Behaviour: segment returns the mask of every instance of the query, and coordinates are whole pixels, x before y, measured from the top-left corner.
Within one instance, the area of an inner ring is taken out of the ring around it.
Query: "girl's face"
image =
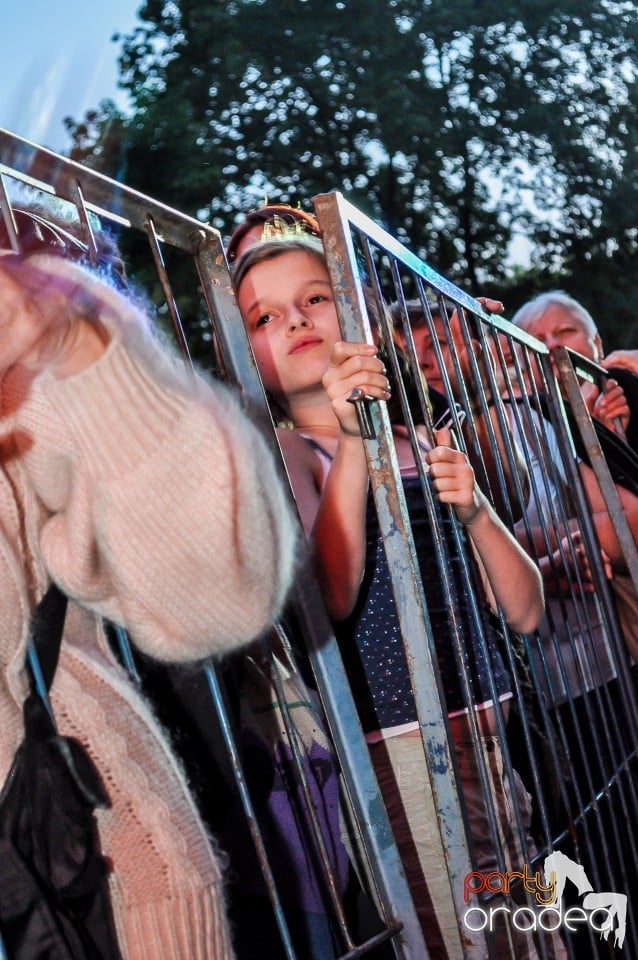
[[[317,390],[326,369],[333,345],[341,338],[328,272],[322,261],[309,252],[294,250],[257,264],[250,269],[244,278],[238,294],[238,301],[265,387],[277,400],[285,402],[295,395]]]
[[[436,352],[433,343],[433,339],[425,322],[420,337],[415,341],[418,357],[428,385],[440,392],[444,392],[444,385]],[[433,323],[435,335],[440,348],[444,363],[453,387],[457,384],[454,365],[452,361],[443,320],[437,316],[433,316]]]

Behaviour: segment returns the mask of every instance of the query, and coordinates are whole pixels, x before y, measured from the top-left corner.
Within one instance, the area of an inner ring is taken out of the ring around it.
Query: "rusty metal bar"
[[[459,919],[464,906],[460,893],[464,878],[472,869],[468,850],[447,730],[445,714],[436,678],[438,672],[433,657],[434,643],[407,514],[387,412],[380,403],[371,403],[369,411],[376,435],[365,442],[377,512],[388,558],[406,652],[425,750],[431,786],[442,820],[440,837],[450,876],[451,893]],[[366,237],[380,244],[386,252],[405,262],[407,252],[337,194],[327,194],[314,198],[344,337],[351,340],[373,342],[350,232],[350,224],[354,223]],[[484,938],[480,935],[473,938],[468,930],[464,949],[467,957],[479,956],[485,952]],[[413,265],[419,275],[426,271],[418,260]],[[443,285],[450,294],[453,288],[446,281]],[[415,672],[418,665],[421,669],[418,678]]]

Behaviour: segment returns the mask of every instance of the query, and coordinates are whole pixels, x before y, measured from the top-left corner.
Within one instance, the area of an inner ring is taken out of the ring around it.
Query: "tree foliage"
[[[506,259],[514,236],[524,237],[531,247],[532,268],[519,290],[558,279],[592,308],[598,319],[614,288],[614,320],[634,319],[638,302],[632,283],[638,248],[634,217],[638,191],[636,97],[638,12],[632,0],[388,0],[146,0],[139,12],[141,25],[122,42],[121,83],[131,96],[132,114],[117,123],[108,105],[76,130],[76,158],[91,157],[105,173],[122,175],[130,185],[229,230],[236,215],[265,197],[305,203],[315,194],[337,188],[441,271],[462,281],[474,291],[488,284],[508,284],[515,308],[520,271],[514,277]]]

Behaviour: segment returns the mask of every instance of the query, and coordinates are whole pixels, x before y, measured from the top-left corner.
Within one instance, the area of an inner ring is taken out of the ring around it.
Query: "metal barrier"
[[[436,409],[447,409],[456,437],[505,522],[543,567],[549,603],[546,620],[532,636],[515,637],[497,612],[502,657],[511,681],[511,697],[501,702],[484,617],[484,591],[474,558],[454,517],[440,514],[422,465],[418,477],[431,526],[470,743],[460,751],[440,680],[439,651],[394,448],[393,426],[384,404],[362,402],[361,415],[369,434],[365,442],[379,526],[384,541],[418,717],[424,758],[423,789],[434,798],[431,852],[445,879],[430,893],[440,914],[452,919],[443,933],[447,960],[528,956],[534,958],[606,956],[622,921],[603,904],[616,928],[601,940],[599,916],[583,904],[587,877],[594,894],[626,894],[625,953],[638,955],[638,933],[630,894],[637,888],[638,821],[635,778],[638,713],[635,688],[616,605],[601,557],[580,463],[573,452],[574,429],[581,433],[635,589],[637,548],[580,394],[570,357],[557,354],[558,384],[547,349],[441,277],[336,193],[314,199],[344,338],[380,342],[400,398],[400,415],[419,466],[423,424],[431,444],[434,438],[433,393],[424,377],[410,312],[416,301],[441,380]],[[334,943],[334,960],[362,956],[429,957],[370,759],[340,651],[313,578],[302,572],[288,623],[242,659],[262,671],[278,704],[281,738],[289,744],[298,815],[309,828],[308,858],[314,863]],[[219,232],[80,166],[0,130],[0,208],[10,220],[10,181],[15,180],[74,204],[91,246],[91,213],[117,228],[145,233],[178,343],[188,361],[188,340],[164,253],[173,247],[194,262],[211,325],[219,370],[240,389],[276,445],[276,436],[234,296]],[[321,700],[321,715],[341,774],[357,911],[343,898],[331,861],[330,842],[313,803],[285,681],[291,676],[303,691],[307,665]],[[282,943],[273,955],[306,960],[290,906],[283,901],[242,757],[241,718],[231,705],[233,674],[208,664],[201,682],[217,717],[213,735],[222,739]],[[552,937],[539,921],[549,881],[541,871],[552,868],[562,891],[569,878],[564,864],[581,868],[581,886],[567,886],[564,899],[583,915]],[[486,748],[469,659],[478,656],[487,674],[502,772]],[[476,647],[468,649],[450,552],[468,586],[465,614],[471,622]],[[502,803],[511,801],[519,770],[532,797],[532,820],[521,791],[515,792],[512,816],[504,819]],[[125,659],[134,674],[145,671],[120,635]],[[262,914],[242,915],[239,904],[236,922],[261,924]],[[473,772],[473,796],[465,795],[467,764]],[[479,804],[484,837],[471,826]],[[564,415],[567,400],[575,412],[575,426]]]
[[[400,369],[394,345],[399,341],[409,357],[411,392],[420,401],[412,411],[405,390],[401,391],[402,412],[416,456],[419,445],[415,423],[427,424],[432,438],[431,399],[422,375],[438,367],[442,406],[448,409],[460,443],[473,463],[478,478],[520,540],[544,568],[548,611],[538,631],[524,639],[524,658],[520,658],[521,645],[501,621],[514,696],[508,725],[501,715],[499,733],[508,778],[521,763],[534,804],[533,827],[536,850],[527,843],[523,810],[517,820],[520,844],[535,871],[553,851],[561,851],[580,863],[596,890],[628,895],[625,943],[636,945],[635,910],[629,901],[636,886],[636,689],[627,647],[636,636],[635,621],[623,636],[611,586],[621,577],[636,589],[636,542],[587,411],[567,350],[555,350],[556,379],[547,349],[436,274],[337,194],[315,199],[345,339],[379,342],[396,377]],[[424,746],[443,835],[451,843],[446,850],[459,921],[468,905],[462,896],[465,862],[455,856],[459,821],[453,786],[438,763],[446,731],[428,683],[436,640],[422,616],[421,585],[401,501],[401,482],[393,452],[392,429],[382,403],[371,403],[365,418],[371,428],[366,443],[379,522],[392,557],[391,568],[414,685]],[[617,568],[610,582],[601,558],[589,496],[598,489],[620,545],[627,573]],[[569,956],[599,955],[599,934],[590,928],[578,936],[562,931]],[[593,469],[576,460],[573,442],[580,435]],[[427,337],[428,360],[415,340],[414,313],[420,314],[420,337]],[[536,943],[537,955],[559,955],[542,936]],[[375,293],[376,311],[366,310],[365,286]],[[519,730],[515,739],[511,731],[513,709]],[[467,822],[466,835],[472,852],[472,828]],[[581,376],[586,361],[574,357]],[[566,418],[565,403],[574,410],[571,422]],[[498,811],[493,808],[492,827],[497,827]],[[449,563],[442,548],[441,569]],[[587,557],[587,574],[579,556]],[[498,852],[498,833],[492,839]]]

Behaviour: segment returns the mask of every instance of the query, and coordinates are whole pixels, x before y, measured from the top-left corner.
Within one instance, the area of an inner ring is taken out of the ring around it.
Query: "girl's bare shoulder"
[[[318,508],[325,478],[322,463],[315,449],[300,435],[290,430],[278,430],[278,437],[303,527],[308,536],[311,532]]]
[[[284,428],[278,428],[277,435],[284,459],[289,470],[293,469],[296,473],[301,474],[305,473],[312,477],[318,490],[322,485],[322,464],[316,449],[300,434],[292,430]]]

